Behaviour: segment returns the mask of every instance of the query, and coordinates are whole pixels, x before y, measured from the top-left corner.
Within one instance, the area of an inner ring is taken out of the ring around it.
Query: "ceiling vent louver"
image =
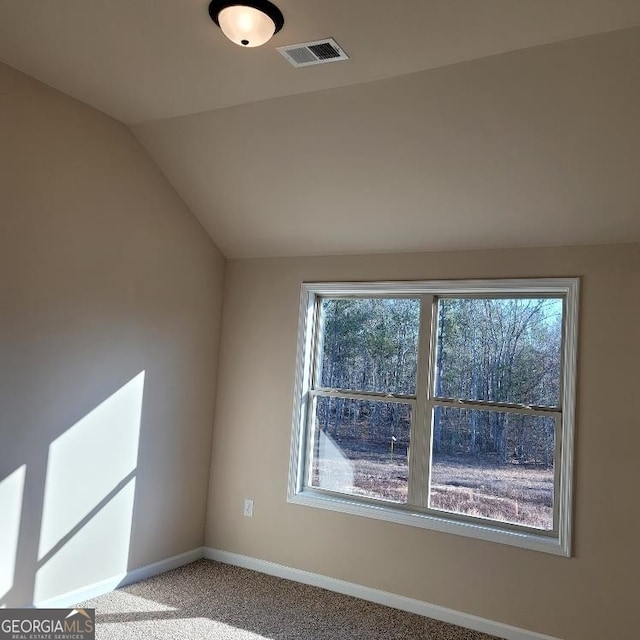
[[[295,67],[302,67],[350,59],[340,46],[331,38],[310,42],[279,47],[277,49],[286,60]]]

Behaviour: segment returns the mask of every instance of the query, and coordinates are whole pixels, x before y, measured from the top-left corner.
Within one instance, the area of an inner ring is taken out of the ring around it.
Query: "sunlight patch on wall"
[[[133,479],[92,518],[38,570],[36,577],[34,601],[37,603],[62,593],[67,593],[88,585],[114,577],[125,578],[127,568],[135,491],[135,479]]]
[[[49,450],[41,534],[38,557],[41,566],[36,577],[35,602],[126,572],[127,568],[135,492],[134,474],[137,464],[144,380],[143,371],[51,443]]]
[[[26,465],[22,465],[7,477],[0,481],[0,597],[11,589],[13,585],[17,550],[18,545],[26,469]]]

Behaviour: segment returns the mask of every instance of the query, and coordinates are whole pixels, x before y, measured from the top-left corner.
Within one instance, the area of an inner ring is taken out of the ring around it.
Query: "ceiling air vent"
[[[331,38],[322,40],[285,46],[276,48],[283,57],[295,67],[302,67],[344,60],[348,60],[349,58],[339,45]]]

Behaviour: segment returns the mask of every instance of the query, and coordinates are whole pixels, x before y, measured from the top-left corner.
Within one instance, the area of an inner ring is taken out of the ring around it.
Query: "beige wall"
[[[21,605],[57,595],[200,546],[204,532],[224,258],[125,126],[0,64],[0,501],[6,509],[0,515],[0,605]]]
[[[501,251],[230,261],[227,268],[206,544],[211,547],[263,559],[396,593],[568,640],[630,640],[636,637],[640,524],[637,475],[640,422],[634,400],[638,394],[640,346],[640,244],[612,246]],[[582,277],[577,426],[574,557],[569,559],[507,546],[286,503],[299,291],[301,281],[403,279],[524,277],[575,276]],[[242,516],[242,501],[246,496],[255,499],[255,515],[251,520]]]
[[[637,391],[640,350],[640,245],[606,247],[233,261],[227,267],[206,545],[359,583],[570,640],[631,639],[635,634],[640,517],[637,512],[636,452],[640,447],[640,424],[633,403]],[[203,539],[224,259],[126,128],[107,117],[0,65],[0,502],[4,537],[0,542],[0,605],[18,606],[65,592],[199,546]],[[301,281],[552,276],[582,276],[578,403],[574,558],[567,559],[455,536],[287,504],[286,497],[299,291]],[[255,518],[242,518],[242,498],[255,499]],[[129,470],[124,463],[134,446],[135,465]],[[13,554],[15,567],[2,562]]]

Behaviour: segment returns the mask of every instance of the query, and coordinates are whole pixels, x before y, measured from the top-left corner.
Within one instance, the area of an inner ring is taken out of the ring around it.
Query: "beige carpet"
[[[96,609],[97,640],[183,640],[221,639],[229,640],[497,640],[490,636],[339,594],[212,561],[200,560],[184,567],[123,588],[77,605]]]

